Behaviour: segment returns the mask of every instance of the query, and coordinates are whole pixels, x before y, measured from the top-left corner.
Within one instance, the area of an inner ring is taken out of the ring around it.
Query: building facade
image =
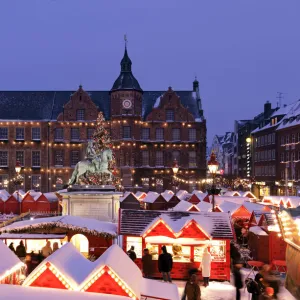
[[[129,189],[136,187],[153,190],[162,190],[170,187],[172,183],[172,161],[177,158],[180,168],[178,176],[191,183],[184,188],[193,188],[193,181],[206,176],[206,123],[203,112],[199,89],[199,83],[195,78],[192,91],[173,91],[170,87],[165,91],[143,91],[132,72],[132,64],[126,48],[121,64],[121,70],[110,91],[85,91],[81,85],[76,92],[66,91],[41,91],[25,92],[1,91],[0,97],[0,186],[7,188],[11,191],[16,188],[12,182],[15,172],[16,161],[20,161],[24,180],[22,188],[26,190],[32,189],[45,192],[61,189],[68,181],[77,162],[85,158],[86,142],[92,138],[98,112],[102,111],[106,119],[106,129],[110,131],[113,143],[120,175],[124,186]]]

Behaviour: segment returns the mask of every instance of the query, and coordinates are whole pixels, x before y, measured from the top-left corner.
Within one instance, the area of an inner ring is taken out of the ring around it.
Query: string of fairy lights
[[[143,150],[152,149],[153,147],[156,149],[174,149],[178,150],[185,149],[195,149],[196,145],[195,142],[189,141],[183,143],[168,141],[164,141],[158,142],[132,139],[131,141],[120,141],[113,140],[113,149],[119,149],[131,147],[138,147]],[[33,140],[18,140],[4,139],[0,140],[0,145],[23,146],[35,148],[38,150],[43,150],[43,147],[62,149],[63,148],[80,150],[86,142],[81,140],[71,139],[70,142],[56,142],[55,141],[55,137],[51,135],[51,138],[54,142],[47,142],[39,139]],[[80,127],[93,128],[98,124],[94,121],[89,122],[73,121],[52,121],[48,122],[28,121],[9,121],[5,122],[0,122],[0,126],[15,126],[36,127],[44,128],[48,125],[52,129],[67,127],[69,128],[76,127]],[[30,178],[31,173],[36,173],[49,174],[49,180],[52,180],[51,175],[59,175],[68,174],[73,168],[68,166],[51,168],[29,167],[22,168],[22,173]],[[160,121],[148,122],[135,120],[134,123],[147,127],[153,124],[151,123],[159,123],[164,127],[168,127],[168,122]],[[114,124],[119,125],[128,124],[128,120],[116,120],[112,121],[105,121],[103,125],[108,127]],[[177,126],[191,128],[197,122],[172,122],[172,124],[176,123]],[[170,170],[153,170],[154,174],[170,173]],[[194,170],[188,170],[180,172],[182,175],[195,174]],[[177,178],[180,182],[190,183],[190,180],[185,180],[181,178]],[[2,167],[0,170],[0,174],[7,171],[7,167]],[[193,181],[193,183],[197,183],[201,181]],[[133,167],[133,173],[136,167]],[[52,187],[56,187],[54,183]]]

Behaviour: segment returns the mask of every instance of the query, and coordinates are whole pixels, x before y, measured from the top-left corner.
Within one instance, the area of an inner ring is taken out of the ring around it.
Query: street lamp
[[[17,195],[17,201],[19,202],[19,206],[20,212],[19,212],[21,215],[21,204],[19,200],[19,195],[18,186],[22,184],[23,180],[22,176],[20,175],[21,169],[22,168],[20,163],[17,159],[15,167],[16,174],[16,176],[13,180],[14,182]]]
[[[175,180],[176,174],[177,174],[179,170],[179,166],[177,161],[175,158],[172,165],[172,170],[174,175],[173,177],[173,181],[175,189],[175,193],[176,191],[176,185]]]
[[[212,184],[212,190],[211,188],[212,196],[212,203],[213,207],[212,210],[214,213],[215,207],[215,198],[214,198],[216,190],[215,183],[215,178],[218,170],[219,164],[216,159],[216,156],[214,152],[212,152],[210,158],[210,159],[208,162],[208,168],[210,173],[211,173],[213,181]]]

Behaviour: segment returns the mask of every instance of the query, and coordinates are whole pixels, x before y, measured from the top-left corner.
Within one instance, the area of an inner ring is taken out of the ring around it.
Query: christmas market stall
[[[11,249],[9,249],[1,240],[0,243],[0,258],[1,256],[0,263],[0,284],[20,284],[24,276],[25,268],[26,268],[24,263],[20,261],[20,260]]]
[[[134,194],[130,192],[126,192],[123,197],[120,197],[120,208],[125,209],[140,209],[141,207],[140,201],[138,199]]]
[[[59,246],[66,242],[70,241],[78,248],[80,252],[87,256],[89,255],[100,256],[112,243],[117,234],[117,225],[109,222],[104,222],[93,219],[89,219],[75,216],[60,216],[58,217],[41,218],[25,221],[16,222],[0,229],[4,240],[12,240],[14,236],[19,240],[23,240],[31,250],[37,251],[42,248],[41,244],[49,240],[53,242],[59,242]]]
[[[296,207],[300,206],[300,197],[294,196],[264,196],[262,203],[266,205],[271,205],[279,207],[282,206],[288,208],[298,208]]]
[[[148,279],[143,278],[141,271],[122,249],[117,245],[113,245],[104,252],[97,260],[93,261],[88,260],[70,243],[68,243],[43,261],[26,279],[23,285],[33,287],[61,289],[89,293],[107,294],[126,297],[132,299],[154,299],[179,300],[178,291],[176,285],[164,283]]]
[[[292,209],[287,211],[281,211],[277,216],[278,223],[280,230],[280,234],[284,240],[287,244],[286,255],[285,259],[286,267],[286,275],[285,286],[291,293],[296,299],[300,299],[300,244],[300,218],[293,218],[291,214]],[[300,217],[299,209],[294,211],[297,212],[298,210],[298,217]],[[279,265],[278,268],[283,267]]]
[[[172,278],[177,279],[183,279],[188,278],[188,271],[193,268],[199,268],[201,262],[204,249],[208,247],[213,258],[211,269],[211,278],[221,280],[230,280],[230,242],[233,238],[233,232],[229,213],[205,212],[188,212],[166,211],[123,210],[120,210],[119,230],[119,234],[123,236],[123,248],[126,252],[129,248],[134,245],[137,256],[136,263],[141,267],[142,250],[147,247],[152,255],[153,261],[154,277],[161,277],[158,271],[158,257],[161,252],[161,248],[164,244],[173,257],[173,268],[171,274]]]

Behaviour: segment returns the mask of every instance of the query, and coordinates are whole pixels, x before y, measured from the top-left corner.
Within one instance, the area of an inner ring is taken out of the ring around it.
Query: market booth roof
[[[1,256],[0,263],[0,282],[4,280],[7,277],[11,275],[15,272],[21,269],[24,265],[16,255],[1,241],[0,242],[0,258]]]
[[[163,283],[143,278],[141,271],[137,266],[119,246],[113,245],[105,251],[103,255],[94,262],[88,260],[70,243],[68,243],[47,258],[27,277],[23,285],[26,286],[34,286],[54,288],[66,289],[84,292],[94,292],[108,294],[112,294],[129,297],[133,299],[142,299],[141,296],[157,299],[179,300],[178,291],[176,285]]]
[[[4,299],[9,300],[42,300],[40,299],[47,300],[59,299],[70,300],[128,300],[128,297],[121,296],[115,295],[102,294],[90,293],[83,293],[75,291],[62,290],[56,289],[52,289],[50,293],[48,289],[35,287],[28,287],[12,285],[0,285],[0,294]]]
[[[75,216],[57,216],[59,217],[42,218],[24,221],[17,222],[7,226],[0,229],[1,232],[18,233],[27,233],[35,229],[39,229],[48,230],[56,228],[60,228],[65,230],[69,230],[78,231],[82,233],[98,236],[117,236],[117,225],[113,223],[100,221],[93,219],[86,218]]]
[[[160,222],[164,223],[175,235],[181,231],[185,227],[193,222],[202,229],[208,238],[225,239],[233,239],[233,235],[229,213],[209,212],[190,212],[168,211],[159,211],[137,210],[122,209],[121,213],[119,233],[122,235],[130,235],[143,236],[151,227]]]

